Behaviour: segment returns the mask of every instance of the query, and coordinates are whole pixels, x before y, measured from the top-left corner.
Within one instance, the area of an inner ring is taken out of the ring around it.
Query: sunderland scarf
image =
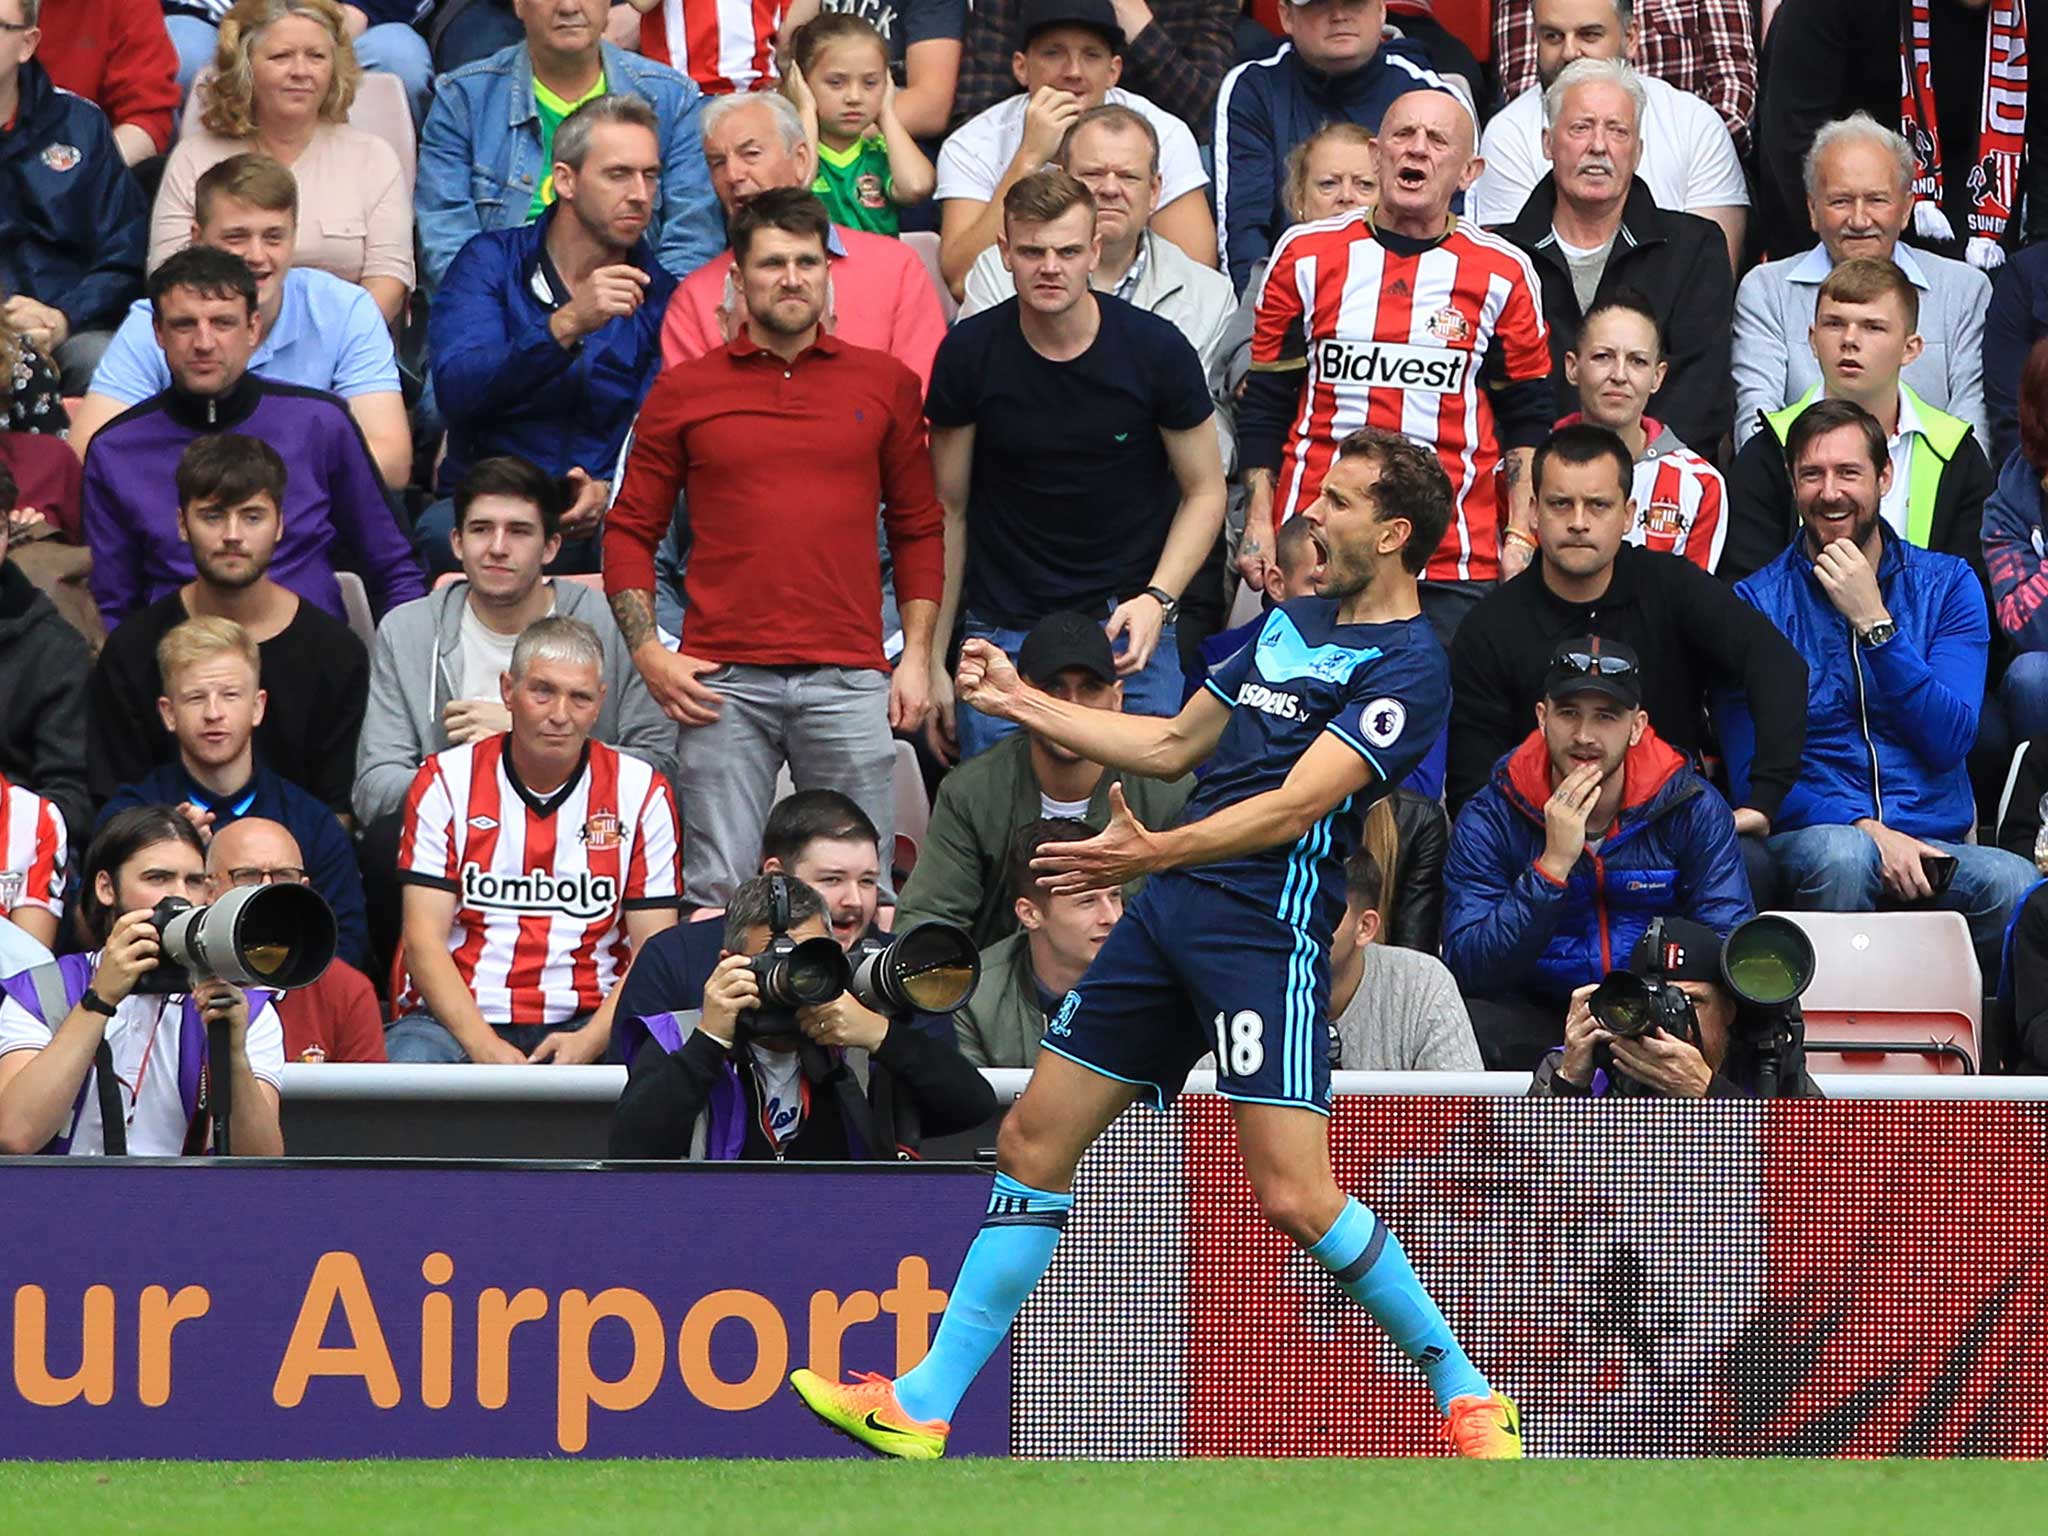
[[[1987,29],[1977,160],[1968,173],[1966,185],[1971,197],[1965,255],[1970,264],[1987,270],[2003,264],[2002,238],[2017,201],[2027,122],[2027,24],[2025,0],[1993,0]],[[1943,210],[1944,178],[1935,98],[1931,77],[1929,0],[1904,0],[1905,31],[1901,49],[1902,96],[1901,129],[1915,156],[1914,227],[1924,239],[1947,240],[1958,238]]]

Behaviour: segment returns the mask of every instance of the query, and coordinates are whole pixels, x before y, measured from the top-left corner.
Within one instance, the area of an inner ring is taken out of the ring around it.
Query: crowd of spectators
[[[1655,1093],[1728,1092],[1749,1073],[1714,979],[1680,969],[1703,1028],[1686,1052],[1611,1047],[1586,999],[1661,918],[1700,955],[1758,909],[1958,911],[2013,1025],[2004,1065],[2048,1069],[2048,897],[2035,888],[2048,757],[2048,241],[2022,12],[1976,0],[1001,0],[234,0],[0,0],[0,1148],[181,1152],[204,1143],[195,1093],[209,1023],[227,1019],[237,1152],[275,1150],[284,1061],[625,1062],[621,1156],[863,1156],[972,1126],[993,1108],[969,1067],[1022,1066],[1131,894],[1053,890],[1032,860],[1130,812],[1170,823],[1198,780],[1115,772],[955,701],[951,659],[966,636],[1007,650],[1029,684],[1093,709],[1169,717],[1242,647],[1290,644],[1271,611],[1313,598],[1330,552],[1302,519],[1346,435],[1385,427],[1434,447],[1453,486],[1453,523],[1420,578],[1455,693],[1439,750],[1371,808],[1328,966],[1332,1047],[1342,1068],[1534,1070],[1539,1094],[1584,1093],[1595,1061]],[[152,994],[154,903],[276,883],[309,885],[336,914],[338,963],[304,992]],[[981,953],[981,985],[955,1015],[874,1013],[853,994],[797,1010],[789,1041],[745,1025],[772,942],[829,935],[850,958],[928,921],[958,926]]]

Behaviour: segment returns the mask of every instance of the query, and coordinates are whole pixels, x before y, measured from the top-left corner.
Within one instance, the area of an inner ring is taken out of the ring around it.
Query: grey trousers
[[[894,846],[893,773],[895,750],[887,719],[890,676],[878,670],[835,667],[763,667],[727,664],[704,674],[702,681],[724,697],[723,708],[714,724],[681,728],[676,785],[683,831],[683,901],[688,906],[723,907],[739,884],[759,871],[761,834],[773,800],[779,769],[787,761],[796,790],[831,789],[847,795],[873,820],[880,833],[883,900],[894,900],[890,869]]]

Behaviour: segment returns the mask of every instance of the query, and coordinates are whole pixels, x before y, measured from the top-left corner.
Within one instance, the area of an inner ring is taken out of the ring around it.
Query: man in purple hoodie
[[[346,618],[334,572],[337,542],[364,578],[377,613],[425,594],[423,576],[386,497],[374,460],[344,402],[325,392],[271,381],[246,371],[259,337],[256,282],[240,256],[196,245],[165,260],[148,281],[156,334],[172,376],[172,385],[117,417],[92,438],[84,468],[85,528],[93,556],[92,592],[110,631],[135,610],[175,590],[195,574],[189,549],[180,539],[174,474],[185,447],[200,435],[233,430],[269,442],[285,460],[289,487],[270,578],[338,618]]]

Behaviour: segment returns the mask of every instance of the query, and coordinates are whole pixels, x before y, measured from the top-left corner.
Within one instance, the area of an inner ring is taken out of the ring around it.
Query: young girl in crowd
[[[924,202],[936,186],[934,166],[897,119],[885,40],[871,23],[850,13],[824,13],[799,28],[794,35],[783,87],[804,118],[818,168],[813,187],[836,224],[892,236],[899,234],[898,209]]]

